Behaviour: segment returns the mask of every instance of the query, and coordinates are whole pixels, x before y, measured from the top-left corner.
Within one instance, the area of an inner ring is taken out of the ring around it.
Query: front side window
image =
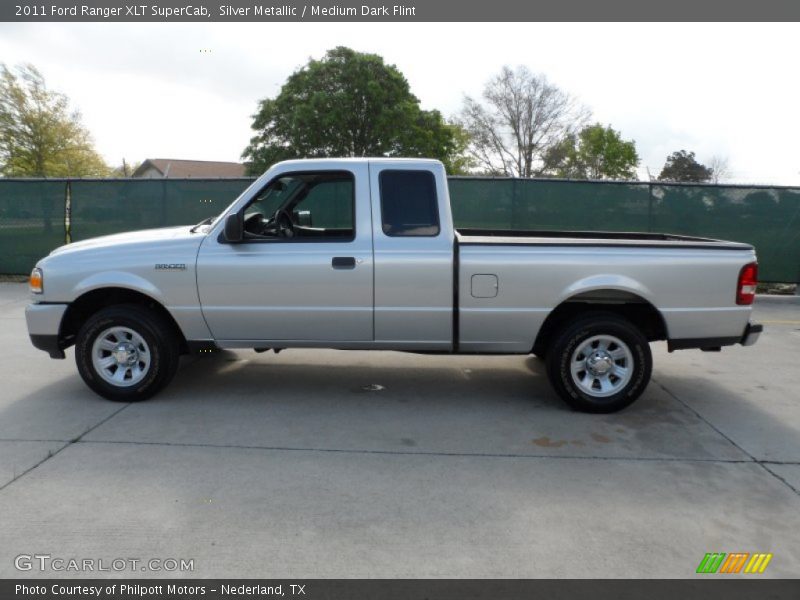
[[[415,236],[425,236],[432,237],[438,235],[440,230],[435,177],[430,171],[410,170],[383,170],[379,177],[381,200],[382,226],[384,234],[392,237]]]
[[[250,203],[244,210],[244,223],[245,239],[266,240],[283,239],[300,241],[305,240],[322,240],[349,241],[355,238],[355,187],[353,173],[334,171],[288,174],[271,181]]]

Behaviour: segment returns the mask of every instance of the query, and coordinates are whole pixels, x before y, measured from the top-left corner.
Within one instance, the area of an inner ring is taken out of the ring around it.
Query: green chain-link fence
[[[65,181],[29,180],[0,180],[0,273],[9,274],[28,273],[38,259],[65,242]]]
[[[70,184],[70,231],[73,242],[110,233],[185,224],[194,224],[210,216],[218,214],[251,183],[251,179],[117,179],[113,180],[73,180]]]
[[[548,229],[665,232],[735,240],[755,244],[759,258],[762,281],[800,282],[800,188],[601,182],[454,177],[450,179],[451,200],[456,227],[544,230]],[[37,260],[68,239],[75,241],[109,233],[182,224],[192,224],[220,212],[253,180],[233,179],[0,180],[0,273],[28,273]]]

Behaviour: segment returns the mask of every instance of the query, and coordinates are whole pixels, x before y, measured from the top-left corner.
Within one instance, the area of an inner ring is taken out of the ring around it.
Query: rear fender
[[[560,292],[556,306],[569,299],[581,294],[594,291],[609,290],[631,293],[644,299],[655,306],[652,291],[640,282],[629,277],[620,275],[610,274],[599,274],[584,278],[573,283]]]

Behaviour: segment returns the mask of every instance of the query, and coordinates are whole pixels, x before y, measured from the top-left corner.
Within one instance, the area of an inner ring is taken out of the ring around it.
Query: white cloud
[[[4,24],[0,25],[0,57],[8,64],[31,61],[43,71],[50,86],[66,93],[83,113],[101,152],[110,163],[154,157],[237,160],[251,134],[249,124],[258,99],[275,94],[286,77],[310,57],[317,57],[338,44],[380,54],[403,71],[425,108],[438,108],[447,115],[457,112],[464,93],[479,95],[482,84],[504,64],[525,64],[573,94],[592,109],[597,120],[615,127],[628,139],[635,139],[645,165],[657,173],[668,153],[680,149],[694,150],[702,161],[714,155],[728,156],[734,177],[739,180],[791,184],[800,184],[800,154],[795,150],[800,128],[796,113],[800,98],[800,79],[794,77],[798,24],[551,24],[547,23],[399,24],[254,23],[250,24]]]

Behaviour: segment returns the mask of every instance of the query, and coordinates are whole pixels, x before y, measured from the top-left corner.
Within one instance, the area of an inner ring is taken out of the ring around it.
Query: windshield
[[[247,208],[247,215],[258,213],[268,219],[274,215],[288,200],[294,196],[297,191],[304,183],[302,180],[291,176],[287,176],[276,180],[262,191],[251,203]]]

